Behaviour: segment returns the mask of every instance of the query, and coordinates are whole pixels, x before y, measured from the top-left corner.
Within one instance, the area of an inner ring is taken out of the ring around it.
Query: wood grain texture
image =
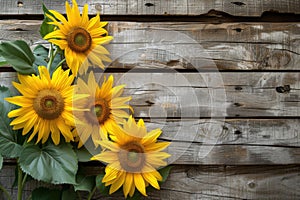
[[[130,72],[126,73],[113,73],[116,85],[122,84],[126,85],[124,96],[132,96],[130,103],[135,109],[134,117],[153,118],[185,118],[246,117],[295,117],[299,116],[300,74],[287,72],[283,73],[272,72],[266,73],[255,73],[251,72],[245,73],[231,73],[227,72],[217,73],[213,72],[193,73],[180,73],[173,71],[166,73],[158,71],[159,72],[143,73]],[[0,75],[0,84],[12,88],[11,81],[16,79],[16,73],[12,72],[2,72]],[[95,73],[99,79],[104,78],[104,74]],[[99,84],[102,84],[100,79]]]
[[[83,7],[84,3],[89,5],[89,13],[94,14],[98,12],[105,15],[197,15],[204,14],[213,9],[225,12],[232,15],[241,16],[260,16],[265,11],[275,11],[283,13],[300,13],[300,2],[293,0],[260,0],[256,1],[248,0],[235,1],[213,0],[168,0],[164,1],[156,0],[150,0],[146,1],[142,0],[113,0],[109,1],[103,0],[77,0],[79,7]],[[1,14],[42,14],[41,2],[38,0],[31,0],[11,1],[1,0],[0,2]],[[58,0],[45,0],[45,4],[49,9],[53,9],[65,14],[64,1]]]
[[[216,69],[223,70],[299,70],[300,58],[300,40],[299,23],[235,23],[215,24],[187,23],[147,23],[125,22],[110,22],[107,28],[110,34],[114,36],[114,40],[107,47],[110,51],[114,62],[112,65],[116,68],[158,68],[189,69],[212,70]],[[41,21],[29,20],[0,20],[0,41],[4,41],[21,39],[26,41],[34,47],[38,44],[45,44],[38,32]]]
[[[184,165],[182,166],[174,166],[168,179],[161,187],[161,191],[148,192],[149,196],[144,199],[181,199],[185,200],[192,199],[271,199],[299,199],[300,197],[299,185],[300,179],[300,167],[292,165],[284,166],[199,166],[190,166]],[[5,185],[13,195],[15,198],[17,192],[16,188],[11,188],[14,178],[14,166],[5,166],[0,175],[0,183]],[[25,192],[25,197],[29,196],[30,192],[36,187],[47,185],[34,181],[26,183]],[[110,197],[105,197],[97,192],[93,199],[123,199],[122,194],[118,193],[114,194]],[[98,167],[86,167],[85,169],[90,174],[98,174],[102,168]],[[0,199],[4,199],[1,193],[0,195]],[[82,193],[83,197],[86,193]]]

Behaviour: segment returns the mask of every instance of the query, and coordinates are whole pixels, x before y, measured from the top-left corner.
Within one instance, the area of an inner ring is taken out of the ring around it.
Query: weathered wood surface
[[[226,1],[222,0],[182,0],[168,0],[164,1],[154,0],[120,0],[116,1],[94,0],[78,0],[80,7],[85,3],[89,4],[89,12],[93,15],[98,12],[107,20],[123,20],[110,22],[106,29],[116,38],[107,47],[112,54],[113,61],[106,73],[114,73],[117,84],[126,83],[125,95],[132,95],[133,99],[131,103],[135,110],[135,118],[144,118],[149,129],[162,128],[163,133],[159,140],[174,142],[168,149],[173,156],[167,161],[175,166],[167,182],[162,186],[162,190],[149,193],[149,199],[300,199],[300,160],[299,103],[300,25],[299,20],[289,23],[290,18],[279,19],[280,23],[275,20],[279,18],[269,19],[273,23],[262,23],[267,10],[272,11],[274,17],[276,12],[300,14],[300,2],[293,0]],[[0,20],[0,41],[24,39],[33,47],[46,43],[39,36],[38,31],[41,21],[35,20]],[[42,13],[40,1],[32,0],[8,1],[0,0],[0,16],[10,19],[14,17],[32,19],[32,14],[37,14],[41,20]],[[0,183],[10,188],[13,181],[14,167],[9,164],[2,169],[0,176]],[[11,86],[10,81],[16,78],[16,73],[4,72],[10,68],[0,68],[0,85]],[[64,1],[56,0],[47,0],[46,6],[64,13]],[[170,22],[138,22],[140,17],[150,21],[152,17],[159,20],[169,16]],[[237,23],[221,23],[223,18],[231,18],[226,13],[236,16]],[[197,19],[205,16],[207,21],[189,22],[179,22],[180,19]],[[41,183],[33,182],[26,187],[27,194]],[[91,173],[100,169],[94,166],[87,169]],[[122,197],[117,195],[106,199],[114,199]],[[10,193],[16,194],[16,190],[11,188]],[[103,198],[98,193],[96,198]],[[130,19],[132,22],[124,21]]]
[[[98,12],[105,15],[199,15],[208,13],[211,9],[222,11],[235,16],[260,16],[265,11],[274,11],[282,13],[300,13],[300,2],[293,0],[260,0],[256,1],[248,0],[233,1],[215,0],[167,0],[163,1],[157,0],[122,0],[124,1],[116,0],[112,0],[108,1],[104,0],[77,0],[79,6],[82,7],[86,2],[89,6],[89,13],[94,14]],[[13,14],[13,15],[20,14],[42,14],[41,2],[38,0],[26,0],[14,1],[0,0],[0,10],[2,15]],[[59,0],[45,0],[45,5],[50,9],[55,9],[62,13],[65,13],[64,5],[65,1]]]
[[[175,71],[171,73],[163,73],[159,72],[151,73],[136,73],[132,72],[122,73],[113,73],[115,78],[115,84],[126,84],[124,96],[131,95],[132,99],[129,103],[135,108],[135,117],[152,118],[189,118],[240,117],[296,117],[300,115],[299,104],[300,106],[300,73],[292,73],[288,72],[282,73],[273,72],[263,73],[245,72],[231,73],[227,72],[217,73],[213,72],[197,73],[179,73]],[[16,79],[16,73],[12,72],[2,72],[0,75],[0,84],[5,86],[12,87],[11,81]]]
[[[300,180],[300,166],[287,165],[289,166],[203,166],[176,166],[172,169],[167,181],[161,187],[161,191],[149,192],[148,195],[150,196],[145,199],[181,199],[185,200],[192,199],[262,199],[300,199],[300,193],[299,186]],[[16,188],[10,188],[14,180],[14,166],[5,166],[2,170],[0,177],[0,183],[6,186],[13,195],[16,196],[17,192]],[[25,197],[29,196],[31,190],[38,186],[42,186],[43,184],[32,181],[27,183],[25,189]],[[115,194],[110,197],[103,197],[98,191],[92,199],[123,199],[121,194]],[[86,170],[91,174],[98,174],[101,168],[93,167],[86,167]],[[0,195],[0,199],[4,199],[1,193]]]
[[[197,68],[201,70],[209,70],[218,68],[220,70],[299,70],[300,58],[300,40],[299,23],[235,23],[215,24],[187,23],[173,23],[169,22],[161,23],[112,22],[110,22],[107,28],[111,34],[115,37],[111,44],[107,46],[113,56],[114,66],[120,68],[159,68],[188,69]],[[33,46],[46,43],[41,38],[38,31],[41,21],[29,20],[0,20],[0,41],[4,41],[21,39],[26,41]]]

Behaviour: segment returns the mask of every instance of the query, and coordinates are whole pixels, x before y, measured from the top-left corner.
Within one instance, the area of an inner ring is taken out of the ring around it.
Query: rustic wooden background
[[[135,118],[143,117],[148,123],[149,127],[162,127],[164,132],[161,139],[170,140],[175,144],[168,150],[174,155],[182,155],[173,163],[174,167],[167,182],[162,185],[161,191],[150,193],[149,199],[300,199],[300,117],[300,65],[300,0],[294,0],[177,0],[78,0],[78,4],[82,7],[84,3],[88,3],[91,15],[100,12],[103,20],[109,21],[108,29],[111,35],[118,36],[109,47],[113,55],[120,54],[129,50],[137,49],[121,58],[116,58],[105,73],[112,73],[127,85],[126,93],[134,96],[131,105],[136,109]],[[40,0],[0,0],[0,41],[24,39],[33,47],[44,42],[39,36],[38,29],[43,18]],[[173,44],[174,39],[160,41],[144,36],[156,31],[166,36],[172,31],[187,35],[201,45],[205,53],[190,52],[194,44],[185,44],[183,39]],[[0,174],[0,183],[10,188],[13,182],[14,166],[6,162]],[[16,73],[10,68],[0,68],[0,85],[11,86],[10,81],[16,77]],[[143,51],[142,47],[156,45],[157,42],[172,46],[180,55],[173,55],[166,51],[159,50]],[[190,88],[200,103],[183,104],[175,94],[190,95],[185,93]],[[65,13],[63,0],[45,0],[46,7]],[[214,73],[221,76],[224,84],[218,85],[211,85],[200,79]],[[219,103],[209,104],[210,94],[217,94],[223,91],[226,93],[226,99],[219,99]],[[198,156],[204,147],[212,150],[204,157]],[[185,77],[188,83],[184,84],[174,81],[179,77]],[[143,85],[145,79],[155,81],[155,85]],[[159,81],[170,80],[168,85],[158,85]],[[25,190],[29,191],[38,183],[31,183]],[[182,137],[173,136],[180,131]],[[200,64],[192,67],[190,62]],[[183,114],[183,111],[189,111],[190,115]],[[193,111],[199,109],[200,115]],[[17,193],[13,187],[10,192]],[[173,88],[177,93],[172,93]],[[209,136],[211,140],[205,140]]]

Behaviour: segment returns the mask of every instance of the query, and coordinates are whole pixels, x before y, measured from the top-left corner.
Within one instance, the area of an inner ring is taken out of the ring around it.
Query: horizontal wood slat
[[[114,60],[113,66],[119,68],[161,68],[184,69],[192,69],[197,68],[203,70],[211,70],[215,69],[224,70],[299,70],[298,66],[300,63],[300,42],[299,23],[236,23],[214,24],[188,23],[147,23],[125,22],[110,22],[107,28],[114,39],[107,47],[110,51]],[[41,38],[38,32],[41,21],[31,20],[0,20],[0,41],[4,41],[21,39],[26,41],[33,46],[46,43]]]
[[[274,72],[264,73],[240,73],[242,72],[234,73],[225,72],[219,73],[212,72],[198,73],[180,73],[171,71],[170,73],[163,73],[159,72],[152,73],[136,73],[132,72],[122,73],[113,73],[116,85],[122,84],[126,85],[124,96],[132,96],[130,103],[134,108],[136,117],[153,118],[182,118],[249,117],[295,117],[299,116],[300,90],[299,79],[300,73],[278,73]],[[7,86],[12,88],[11,81],[16,79],[16,73],[12,72],[2,72],[0,75],[0,84]],[[97,77],[103,74],[96,74]]]
[[[277,199],[299,199],[300,197],[299,185],[300,179],[300,167],[291,165],[285,166],[190,166],[184,165],[182,166],[174,166],[166,182],[162,184],[160,191],[148,192],[148,199],[220,199],[264,199],[268,198]],[[5,166],[0,176],[0,183],[5,184],[7,188],[16,198],[17,192],[17,188],[10,188],[14,180],[13,176],[15,172],[14,166]],[[25,197],[29,196],[31,190],[38,186],[44,186],[46,185],[39,182],[31,181],[25,186]],[[118,193],[114,194],[110,197],[104,197],[98,192],[94,195],[94,199],[123,199],[122,194]],[[85,169],[90,174],[97,174],[103,169],[100,167],[85,167]]]
[[[163,1],[157,0],[150,0],[146,1],[142,0],[112,0],[108,1],[104,0],[77,0],[79,7],[83,7],[86,2],[89,6],[89,13],[94,14],[98,12],[105,15],[193,15],[199,15],[204,14],[213,9],[225,12],[232,15],[241,16],[260,16],[263,12],[272,10],[273,11],[284,13],[300,13],[300,2],[293,0],[261,0],[255,1],[245,0],[235,1],[213,0],[167,0]],[[41,2],[38,0],[31,0],[11,1],[1,0],[0,2],[1,14],[12,14],[16,15],[23,14],[42,14]],[[61,0],[46,0],[45,5],[50,9],[54,9],[62,13],[65,13],[65,1]]]

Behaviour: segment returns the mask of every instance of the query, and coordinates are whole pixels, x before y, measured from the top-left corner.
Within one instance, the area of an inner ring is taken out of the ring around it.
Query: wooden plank
[[[300,178],[300,167],[292,165],[288,166],[175,166],[171,171],[170,175],[165,183],[162,184],[160,191],[148,192],[148,199],[267,199],[300,199],[300,193],[299,186]],[[0,174],[0,183],[5,185],[10,193],[12,193],[15,198],[17,193],[16,188],[10,188],[14,180],[14,166],[7,166],[5,165]],[[24,191],[25,197],[29,196],[31,191],[36,187],[45,186],[46,185],[35,181],[31,181],[26,184]],[[122,199],[122,193],[115,193],[110,197],[104,197],[98,192],[94,195],[94,199]],[[85,167],[84,169],[90,174],[99,174],[103,168],[95,167]],[[3,199],[2,193],[0,195],[0,199]],[[85,192],[81,194],[85,197]]]
[[[172,71],[169,73],[136,73],[114,74],[116,79],[121,84],[126,84],[127,91],[124,93],[132,96],[131,104],[135,109],[135,115],[143,117],[179,117],[183,118],[188,117],[253,117],[262,116],[266,117],[281,116],[299,116],[299,73],[226,73],[211,73],[207,72],[199,73],[180,73]]]
[[[141,73],[131,71],[126,73],[113,73],[115,78],[115,84],[126,84],[125,95],[131,95],[133,100],[129,103],[135,108],[135,117],[154,118],[183,118],[240,117],[296,117],[300,115],[299,105],[300,79],[300,73],[292,73],[288,72],[284,73],[271,72],[265,73],[242,72],[234,73],[225,72],[219,73],[214,72],[192,73],[180,73],[173,71],[161,72],[158,70],[157,72]],[[0,84],[11,87],[11,81],[16,79],[16,73],[12,72],[0,73]],[[96,76],[105,77],[101,73]]]
[[[172,170],[168,180],[162,186],[160,191],[149,192],[150,199],[264,199],[268,198],[281,199],[295,199],[299,198],[300,194],[298,189],[300,176],[299,171],[299,166],[245,166],[241,167],[229,166],[175,166]],[[102,197],[99,193],[96,197]],[[115,198],[119,197],[117,194]]]
[[[160,135],[161,140],[174,141],[178,142],[182,141],[189,142],[193,142],[205,144],[229,145],[227,144],[244,145],[271,146],[300,147],[300,134],[299,129],[300,123],[300,119],[227,119],[223,120],[213,119],[160,119],[150,118],[152,119],[145,119],[148,130],[152,130],[159,127],[163,132],[161,136]]]
[[[232,15],[241,16],[260,16],[263,12],[272,10],[282,13],[300,13],[300,2],[293,0],[260,0],[256,1],[250,0],[230,1],[214,0],[168,0],[164,1],[160,0],[150,0],[146,1],[142,0],[129,0],[123,1],[113,0],[109,1],[103,0],[77,0],[79,6],[81,9],[86,2],[89,6],[89,13],[94,14],[100,12],[104,15],[192,15],[199,15],[208,13],[212,9],[225,12]],[[42,14],[41,2],[38,0],[28,0],[12,1],[0,0],[0,11],[2,15],[9,14],[17,15],[20,14]],[[50,9],[54,9],[62,13],[65,13],[64,1],[58,0],[48,0],[43,2]]]
[[[299,70],[300,58],[300,49],[299,44],[300,40],[299,23],[235,23],[217,24],[185,23],[146,23],[124,22],[109,22],[108,29],[115,39],[107,47],[111,52],[114,62],[114,67],[131,69],[132,68],[143,68],[147,67],[158,68],[187,69],[197,68],[202,69],[237,70]],[[30,20],[0,20],[0,41],[23,39],[33,46],[45,43],[41,38],[38,32],[40,21]]]
[[[172,155],[167,162],[171,164],[178,164],[185,165],[183,164],[202,165],[261,165],[292,164],[300,164],[300,148],[282,147],[272,146],[250,145],[202,145],[198,143],[180,142],[173,142],[170,146],[166,151]]]

